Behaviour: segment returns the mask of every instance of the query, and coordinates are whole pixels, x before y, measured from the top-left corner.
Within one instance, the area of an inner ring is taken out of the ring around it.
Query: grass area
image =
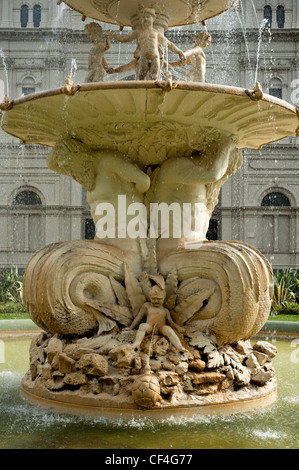
[[[278,315],[270,315],[268,318],[269,321],[293,321],[298,322],[299,320],[299,315],[284,314],[280,314]]]
[[[30,317],[28,313],[24,312],[12,312],[10,313],[0,313],[0,320],[5,320],[22,319],[29,319]]]

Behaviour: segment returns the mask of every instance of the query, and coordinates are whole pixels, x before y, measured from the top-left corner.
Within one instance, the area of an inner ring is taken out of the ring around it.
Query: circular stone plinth
[[[152,0],[142,0],[141,4],[146,7],[153,7],[153,3],[157,14],[161,14],[166,15],[169,19],[168,26],[180,26],[203,21],[216,16],[229,9],[236,4],[236,0],[159,0],[152,2]],[[131,18],[138,13],[138,7],[139,3],[135,0],[68,0],[63,2],[74,10],[87,17],[103,22],[125,26],[131,26]]]
[[[64,87],[27,96],[10,103],[9,108],[2,117],[2,127],[7,133],[19,138],[26,144],[31,143],[54,147],[57,141],[66,136],[74,137],[93,149],[109,149],[122,152],[132,159],[146,165],[159,165],[167,158],[174,156],[173,152],[179,152],[182,156],[190,151],[204,149],[208,142],[217,139],[219,135],[234,136],[239,149],[251,148],[256,149],[289,136],[297,136],[299,122],[295,107],[282,100],[266,94],[261,101],[253,101],[247,95],[244,89],[217,85],[185,82],[177,82],[169,93],[152,81],[134,81],[130,82],[107,82],[81,85],[73,95],[66,94]]]
[[[166,419],[172,417],[185,417],[190,418],[197,415],[224,415],[242,412],[247,412],[273,404],[276,400],[277,396],[277,381],[275,377],[269,381],[266,385],[253,388],[247,390],[237,391],[232,394],[226,394],[214,395],[208,398],[203,396],[200,404],[195,405],[185,404],[181,404],[162,406],[158,408],[144,410],[140,409],[133,403],[126,406],[120,401],[113,404],[113,399],[107,395],[103,398],[90,394],[85,396],[81,396],[69,393],[59,393],[51,392],[43,388],[35,388],[26,384],[26,375],[23,380],[21,391],[23,396],[31,403],[59,412],[94,417],[99,417],[115,419],[149,418],[153,420]]]

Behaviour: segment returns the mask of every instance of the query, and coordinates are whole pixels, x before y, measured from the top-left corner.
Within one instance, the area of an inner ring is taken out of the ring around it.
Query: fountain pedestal
[[[64,87],[2,104],[2,129],[28,143],[36,143],[52,147],[47,163],[52,170],[72,177],[86,188],[92,215],[98,230],[94,241],[81,240],[49,245],[34,254],[27,266],[24,283],[24,296],[27,310],[34,322],[45,331],[32,341],[30,352],[30,369],[22,381],[23,392],[28,399],[59,409],[111,416],[163,416],[171,414],[216,413],[249,409],[272,402],[276,393],[276,379],[271,360],[277,352],[266,341],[251,345],[250,339],[259,332],[269,315],[273,292],[272,268],[260,252],[244,243],[229,241],[210,242],[205,239],[208,224],[222,185],[242,164],[241,149],[258,147],[298,133],[298,116],[295,108],[281,100],[263,94],[258,84],[253,91],[202,83],[173,83],[169,73],[164,80],[98,83],[73,85],[68,79]],[[134,20],[137,3],[108,1],[78,2],[74,0],[66,3],[87,16],[124,25],[129,20],[137,32]],[[195,10],[202,20],[219,13],[227,2],[209,0],[199,12],[189,1],[187,16],[195,21]],[[173,3],[165,0],[160,5],[167,20],[166,26],[186,22],[180,8],[173,10]],[[158,23],[155,38],[160,37],[162,12],[157,12]],[[165,207],[169,211],[159,218],[159,214]]]

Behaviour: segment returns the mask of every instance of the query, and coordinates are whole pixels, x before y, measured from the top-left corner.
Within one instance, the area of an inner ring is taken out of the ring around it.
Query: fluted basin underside
[[[156,11],[169,19],[169,26],[177,26],[184,25],[206,20],[222,13],[232,7],[237,2],[233,0],[161,0],[154,3]],[[65,4],[87,17],[108,23],[117,24],[124,26],[131,26],[131,18],[137,13],[139,1],[134,0],[66,0]],[[151,0],[144,0],[140,3],[146,7],[152,7],[153,3]]]
[[[2,128],[8,133],[21,139],[25,144],[32,143],[53,147],[62,136],[72,136],[94,149],[109,149],[118,150],[128,155],[132,159],[146,165],[160,164],[166,159],[178,154],[183,155],[191,151],[201,151],[208,143],[221,135],[233,136],[239,149],[251,148],[256,149],[289,136],[296,136],[299,125],[295,107],[282,100],[266,94],[260,101],[253,101],[247,95],[244,89],[217,85],[194,83],[177,82],[169,93],[155,82],[133,82],[114,82],[83,84],[72,96],[65,94],[64,87],[27,96],[12,102],[11,109],[5,112],[2,121]]]

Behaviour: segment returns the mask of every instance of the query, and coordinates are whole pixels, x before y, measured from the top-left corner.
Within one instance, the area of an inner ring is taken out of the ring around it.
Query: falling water
[[[57,14],[53,21],[53,29],[55,29],[59,27],[62,19],[63,19],[64,12],[65,12],[67,8],[68,8],[66,4],[62,3],[58,5],[58,9]]]
[[[209,44],[209,49],[211,53],[212,61],[213,65],[215,63],[214,56],[212,41],[210,45]],[[208,35],[209,33],[208,29],[206,25],[204,25],[204,26],[205,31]]]
[[[253,11],[255,16],[257,27],[260,28],[260,25],[256,10],[256,8],[253,0],[251,0],[251,3]],[[261,42],[263,54],[264,67],[266,71],[266,62],[264,48]],[[270,29],[269,30],[270,32]]]
[[[7,67],[6,58],[3,50],[0,47],[0,57],[2,61],[4,69],[6,81],[6,93],[9,97],[9,86],[8,71]]]
[[[249,67],[250,71],[252,67],[251,64],[250,53],[248,45],[247,37],[246,33],[246,29],[243,23],[238,11],[236,10],[235,9],[235,13],[239,21],[243,35],[245,44],[246,51],[247,53],[247,55]]]
[[[71,68],[70,77],[73,82],[74,80],[74,78],[77,71],[77,64],[76,59],[72,59],[71,64]]]
[[[259,29],[258,40],[257,54],[256,61],[256,67],[254,83],[258,80],[257,79],[259,63],[260,50],[261,46],[263,33],[265,30],[269,30],[268,21],[267,19],[263,19]]]
[[[152,331],[151,339],[149,348],[148,357],[148,364],[150,360],[152,346],[154,333],[155,333],[155,329],[157,324],[156,322],[155,324]]]
[[[164,36],[164,64],[166,64],[166,70],[168,73],[169,69],[169,57],[167,44],[167,40]]]

